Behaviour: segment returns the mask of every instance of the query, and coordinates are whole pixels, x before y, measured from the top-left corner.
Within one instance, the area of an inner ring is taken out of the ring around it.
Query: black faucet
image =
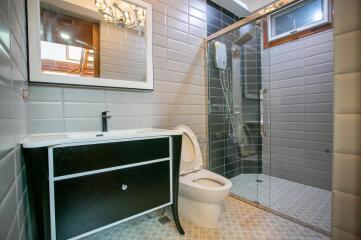
[[[107,113],[110,111],[104,111],[104,113],[103,111],[101,115],[102,117],[102,130],[103,132],[107,132],[108,130],[107,123],[107,119],[109,119],[112,117],[107,115]]]

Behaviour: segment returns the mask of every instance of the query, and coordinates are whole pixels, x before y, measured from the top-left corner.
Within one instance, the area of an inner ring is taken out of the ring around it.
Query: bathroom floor
[[[128,239],[137,240],[156,240],[180,239],[229,240],[234,240],[239,239],[244,240],[248,240],[252,239],[256,240],[269,239],[275,240],[282,239],[289,240],[293,239],[301,240],[305,239],[314,240],[328,239],[330,238],[304,227],[260,209],[231,197],[227,197],[225,203],[225,209],[221,216],[219,229],[215,230],[197,227],[191,224],[182,221],[186,236],[180,236],[177,231],[173,222],[161,224],[156,217],[150,218],[146,215],[97,233],[82,239],[93,240],[130,240]]]
[[[310,224],[327,232],[330,232],[331,220],[331,209],[332,195],[330,191],[310,186],[263,174],[242,174],[231,179],[233,184],[231,191],[234,194],[253,201],[257,201],[263,205],[304,222]]]

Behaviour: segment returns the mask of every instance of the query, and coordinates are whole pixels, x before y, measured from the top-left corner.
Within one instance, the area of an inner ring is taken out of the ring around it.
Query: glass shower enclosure
[[[269,206],[270,170],[270,144],[269,129],[270,105],[268,100],[269,88],[269,57],[268,52],[264,50],[263,31],[260,21],[255,21],[236,29],[208,42],[207,49],[209,89],[209,156],[210,170],[232,179],[233,184],[232,193],[254,202]]]
[[[281,82],[290,86],[304,84],[302,78],[292,78],[279,81],[277,77],[272,49],[267,46],[268,42],[264,40],[264,22],[258,19],[207,40],[208,110],[208,136],[209,140],[208,155],[210,170],[231,179],[232,183],[231,194],[236,197],[263,206],[292,220],[325,234],[330,234],[331,208],[331,192],[325,187],[318,187],[317,182],[307,179],[307,175],[319,173],[310,167],[310,163],[316,163],[312,158],[320,158],[323,165],[316,165],[322,170],[330,157],[328,150],[332,143],[323,143],[318,152],[313,150],[311,145],[318,146],[316,137],[332,136],[332,132],[328,135],[316,133],[314,129],[308,130],[303,129],[309,124],[304,116],[313,116],[311,112],[306,112],[312,104],[306,105],[308,96],[312,98],[317,98],[321,95],[307,95],[302,89],[312,89],[312,85],[303,88],[294,96],[286,91],[290,88],[284,88],[281,96],[278,85]],[[301,181],[297,180],[299,168],[305,169],[306,178]],[[305,138],[312,135],[316,140],[309,141]],[[330,184],[325,176],[323,183]],[[305,154],[313,154],[308,160]],[[296,128],[289,132],[289,126]],[[322,125],[330,126],[329,122]],[[303,73],[300,68],[297,73]],[[322,150],[323,145],[328,148]],[[287,122],[281,122],[286,118]],[[293,174],[290,178],[290,170]]]

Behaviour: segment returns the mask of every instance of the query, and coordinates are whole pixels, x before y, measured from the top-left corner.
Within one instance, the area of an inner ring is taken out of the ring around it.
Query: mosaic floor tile
[[[256,201],[270,208],[299,220],[317,227],[327,232],[331,232],[331,211],[332,195],[330,191],[310,186],[263,174],[242,174],[231,179],[233,185],[231,191],[234,194],[243,197],[252,201]],[[256,182],[256,180],[261,180],[261,182]]]
[[[186,234],[183,236],[179,235],[173,222],[162,225],[157,218],[150,218],[147,216],[140,217],[94,234],[82,239],[89,240],[329,240],[328,237],[282,218],[247,204],[231,197],[227,197],[224,206],[224,210],[221,216],[219,229],[208,229],[195,226],[184,221],[181,221]],[[166,214],[170,217],[169,210]]]

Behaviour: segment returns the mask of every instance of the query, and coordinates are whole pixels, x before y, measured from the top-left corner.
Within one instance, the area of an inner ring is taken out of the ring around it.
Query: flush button
[[[128,186],[126,184],[122,184],[122,190],[125,191],[127,190]]]

